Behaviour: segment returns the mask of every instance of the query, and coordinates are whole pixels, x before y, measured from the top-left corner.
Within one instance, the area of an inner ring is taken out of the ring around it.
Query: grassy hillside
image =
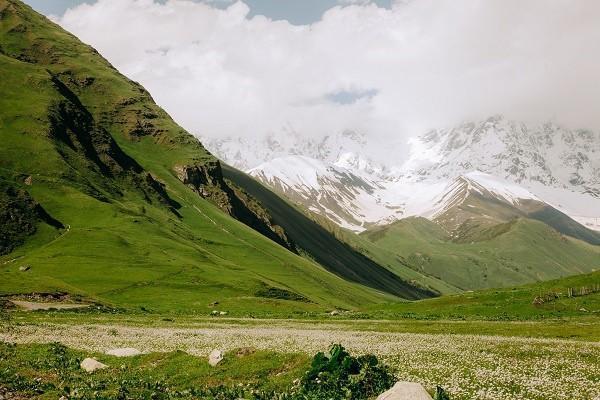
[[[22,204],[13,208],[10,215],[30,227],[20,238],[14,238],[14,227],[1,232],[13,244],[0,259],[0,294],[62,291],[117,306],[206,314],[215,308],[239,314],[313,311],[335,307],[350,308],[395,298],[337,277],[316,263],[292,253],[283,246],[292,247],[281,228],[273,224],[256,203],[223,181],[219,164],[198,141],[174,123],[141,86],[125,78],[91,48],[18,1],[0,0],[0,117],[2,141],[0,145],[0,180],[7,189],[0,201]],[[388,290],[400,295],[413,295],[399,278]],[[30,266],[29,271],[20,271],[20,266]]]
[[[592,273],[522,286],[502,289],[491,289],[465,293],[401,304],[369,307],[368,313],[371,318],[401,318],[436,319],[503,320],[528,320],[575,317],[587,317],[591,323],[597,323],[597,319],[600,315],[600,270]],[[586,318],[580,320],[585,323]],[[510,330],[510,326],[505,329]]]
[[[380,249],[395,255],[398,261],[423,274],[434,277],[448,284],[464,290],[511,286],[589,272],[600,268],[600,247],[590,245],[584,242],[564,236],[543,223],[527,219],[520,219],[479,229],[477,240],[468,242],[451,240],[437,224],[423,218],[408,218],[389,225],[372,229],[359,235],[375,246],[366,249],[370,253],[377,254]]]
[[[401,268],[385,270],[380,267],[378,258],[370,258],[353,248],[344,241],[340,240],[323,227],[286,201],[246,174],[227,166],[223,168],[225,177],[241,187],[259,201],[268,211],[277,225],[282,226],[301,253],[305,254],[330,270],[342,276],[351,276],[353,280],[366,284],[375,280],[382,287],[396,288],[406,293],[405,297],[413,299],[432,296],[435,292],[441,292],[435,285],[429,285],[428,278],[406,268]],[[412,285],[399,285],[398,277]]]

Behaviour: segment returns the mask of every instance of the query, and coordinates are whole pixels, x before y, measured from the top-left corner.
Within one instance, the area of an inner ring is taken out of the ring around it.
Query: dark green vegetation
[[[428,295],[346,246],[343,253],[353,262],[318,263],[294,253],[298,249],[285,230],[248,193],[223,178],[220,164],[197,140],[174,123],[141,86],[119,74],[99,53],[16,0],[0,0],[0,121],[2,125],[0,151],[0,180],[3,184],[1,202],[8,205],[13,225],[5,225],[1,234],[3,253],[12,252],[0,258],[0,291],[1,295],[63,292],[109,306],[206,315],[216,306],[233,314],[299,314],[324,311],[333,307],[349,309],[402,297],[416,298]],[[32,266],[26,273],[18,269],[23,265]]]
[[[353,357],[340,345],[332,345],[328,353],[319,353],[313,358],[310,369],[303,378],[298,392],[301,398],[314,399],[368,399],[374,397],[390,388],[395,382],[395,378],[385,366],[379,365],[377,358],[372,355]]]
[[[235,400],[240,398],[258,400],[339,400],[348,399],[359,400],[372,398],[390,387],[396,380],[385,366],[380,366],[375,356],[352,357],[339,345],[334,345],[327,354],[318,353],[311,362],[305,355],[282,354],[246,349],[241,349],[226,356],[224,360],[215,367],[211,367],[206,360],[182,352],[145,354],[131,358],[120,358],[98,354],[97,359],[109,366],[91,374],[82,370],[78,364],[89,354],[69,349],[58,343],[43,345],[14,345],[0,342],[0,394],[7,393],[28,398],[49,399],[64,396],[70,399],[192,399]]]

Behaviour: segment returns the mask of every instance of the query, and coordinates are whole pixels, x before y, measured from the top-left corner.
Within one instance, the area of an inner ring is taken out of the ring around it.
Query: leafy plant
[[[306,374],[301,383],[299,394],[305,396],[299,398],[356,399],[366,399],[376,395],[390,388],[395,380],[387,367],[379,365],[377,358],[372,355],[353,357],[340,344],[334,344],[327,354],[320,352],[313,359],[310,370]]]

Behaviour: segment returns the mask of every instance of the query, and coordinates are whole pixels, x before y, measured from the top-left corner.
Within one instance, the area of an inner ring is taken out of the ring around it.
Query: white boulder
[[[102,369],[108,367],[108,366],[98,361],[93,358],[86,358],[80,363],[80,367],[86,371],[91,373],[99,369]]]
[[[424,388],[421,384],[412,382],[397,382],[393,387],[378,397],[377,400],[432,400],[432,398]]]
[[[224,355],[222,351],[220,350],[214,350],[210,353],[209,358],[209,364],[214,367],[215,366],[223,360]]]

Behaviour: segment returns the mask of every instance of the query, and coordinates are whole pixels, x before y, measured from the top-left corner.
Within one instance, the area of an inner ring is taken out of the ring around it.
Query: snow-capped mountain
[[[423,182],[446,180],[477,170],[519,185],[547,203],[569,215],[576,220],[593,229],[600,229],[600,133],[587,130],[569,130],[552,123],[535,126],[519,123],[496,116],[477,123],[466,123],[452,129],[434,130],[411,141],[411,156],[401,168],[396,179],[400,181]]]
[[[206,142],[207,147],[227,162],[247,171],[254,177],[310,210],[325,216],[341,226],[358,232],[374,224],[382,224],[409,216],[423,216],[433,220],[465,198],[464,193],[485,193],[488,197],[511,204],[527,199],[550,205],[590,228],[600,230],[600,133],[587,130],[570,130],[551,123],[536,126],[512,121],[495,116],[479,122],[465,123],[450,129],[433,130],[410,141],[411,154],[404,163],[396,166],[394,160],[376,159],[377,146],[364,135],[348,131],[319,140],[308,139],[292,134],[277,138],[270,136],[259,140],[231,139]]]
[[[334,164],[327,164],[320,160],[304,156],[293,155],[273,159],[249,170],[249,174],[272,188],[294,202],[302,205],[310,211],[323,215],[342,227],[358,231],[364,230],[366,226],[375,222],[393,221],[402,215],[402,211],[399,206],[387,203],[380,198],[381,194],[385,193],[384,182],[376,179],[358,168],[354,169],[347,169]]]

